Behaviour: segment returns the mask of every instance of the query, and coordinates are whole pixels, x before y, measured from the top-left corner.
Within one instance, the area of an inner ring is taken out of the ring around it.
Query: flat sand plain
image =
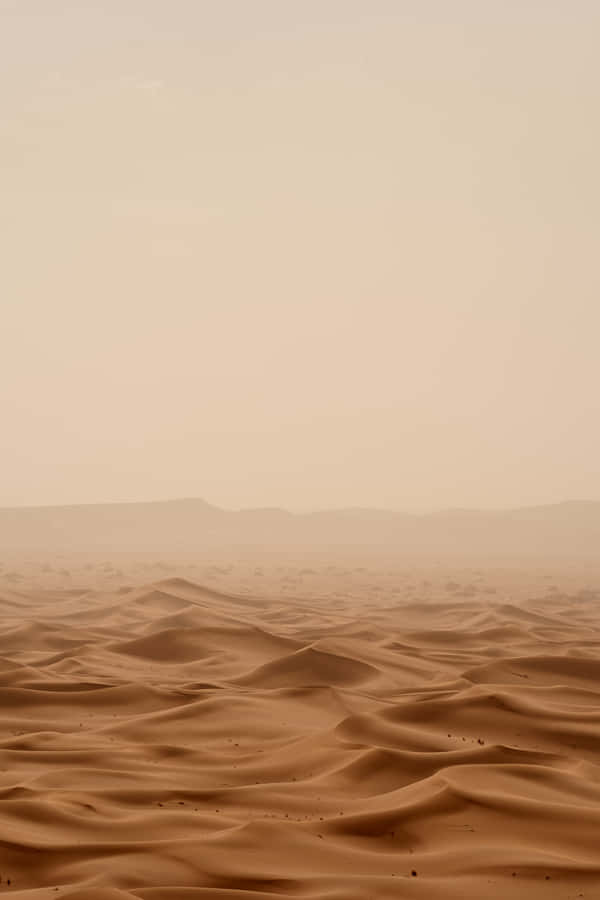
[[[277,897],[438,900],[600,898],[600,576],[582,566],[453,565],[328,558],[325,553],[310,559],[163,560],[157,557],[4,557],[0,562],[0,892],[30,900],[60,896],[80,900],[273,900]]]

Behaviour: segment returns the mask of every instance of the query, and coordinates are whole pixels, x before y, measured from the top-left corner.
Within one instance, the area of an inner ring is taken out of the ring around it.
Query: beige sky
[[[210,0],[0,0],[1,307],[0,368],[1,385],[0,506],[201,496],[222,506],[277,505],[293,508],[362,505],[415,509],[450,506],[508,506],[576,498],[600,499],[600,287],[598,239],[600,232],[600,5],[594,0]]]

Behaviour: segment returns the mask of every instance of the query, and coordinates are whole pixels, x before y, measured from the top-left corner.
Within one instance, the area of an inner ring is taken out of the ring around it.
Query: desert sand
[[[4,556],[0,573],[0,891],[30,900],[60,896],[78,900],[234,900],[271,900],[275,897],[443,900],[600,898],[600,594],[598,573],[575,565],[566,568],[456,567],[324,559],[166,560],[157,557],[41,556]]]

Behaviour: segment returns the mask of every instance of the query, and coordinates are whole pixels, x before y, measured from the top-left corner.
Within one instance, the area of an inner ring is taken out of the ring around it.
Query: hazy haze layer
[[[2,200],[1,345],[2,424],[0,505],[70,503],[200,496],[222,506],[278,505],[301,509],[357,505],[420,509],[449,506],[511,506],[600,497],[598,265],[594,261],[599,209],[600,8],[595,2],[505,2],[354,0],[219,2],[124,0],[74,4],[65,0],[1,0],[0,71]]]

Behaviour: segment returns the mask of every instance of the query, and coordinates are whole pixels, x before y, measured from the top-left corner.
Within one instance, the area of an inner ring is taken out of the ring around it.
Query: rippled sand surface
[[[124,572],[109,564],[59,570],[49,563],[13,571],[5,564],[0,585],[0,892],[34,900],[59,896],[82,900],[200,900],[272,900],[276,897],[447,900],[600,898],[600,594],[597,581],[479,570],[455,573],[327,566],[181,567],[161,573],[150,563]]]

